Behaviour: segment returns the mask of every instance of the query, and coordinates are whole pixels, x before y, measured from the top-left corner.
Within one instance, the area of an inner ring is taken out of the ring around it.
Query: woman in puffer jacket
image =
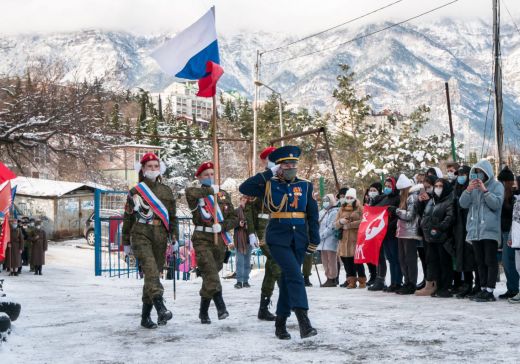
[[[417,206],[419,193],[423,185],[413,185],[412,181],[402,174],[401,174],[397,182],[396,186],[400,191],[400,205],[396,212],[398,217],[396,237],[398,238],[399,260],[404,279],[404,285],[395,292],[403,295],[415,293],[418,273],[417,256],[417,245],[421,238],[418,233],[419,217]]]
[[[424,236],[425,244],[427,244],[427,270],[426,287],[415,293],[419,296],[448,297],[452,296],[450,289],[453,276],[452,260],[453,246],[453,228],[454,216],[453,193],[453,187],[447,180],[440,178],[435,181],[434,188],[433,198],[431,198],[426,206],[421,222],[421,226]]]
[[[359,288],[366,288],[366,276],[363,264],[354,264],[354,258],[357,241],[358,230],[362,217],[362,207],[356,196],[356,190],[352,188],[347,191],[345,198],[345,202],[340,208],[336,218],[335,227],[342,230],[342,237],[338,246],[338,256],[340,256],[347,272],[347,289],[352,289],[357,287],[357,282],[359,282]]]
[[[336,279],[338,275],[338,269],[337,265],[338,261],[337,256],[338,239],[336,236],[336,230],[335,226],[336,216],[338,212],[337,202],[333,194],[327,194],[323,199],[323,209],[320,211],[319,216],[320,227],[319,229],[321,241],[317,248],[317,250],[321,251],[321,258],[327,280],[321,287],[337,287]]]

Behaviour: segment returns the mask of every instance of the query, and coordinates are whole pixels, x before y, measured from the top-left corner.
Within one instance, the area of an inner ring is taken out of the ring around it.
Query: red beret
[[[141,165],[143,165],[148,162],[151,161],[160,161],[159,157],[155,154],[151,152],[144,154],[140,161]]]
[[[213,169],[214,167],[213,163],[209,161],[207,162],[205,162],[200,165],[195,174],[195,177],[197,177],[203,172],[208,169]]]
[[[277,149],[276,147],[271,146],[266,148],[261,152],[260,157],[260,159],[265,160],[271,153]]]

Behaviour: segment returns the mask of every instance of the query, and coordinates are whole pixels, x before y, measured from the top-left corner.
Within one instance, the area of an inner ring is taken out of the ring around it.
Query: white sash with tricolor
[[[160,218],[164,225],[167,230],[169,230],[169,216],[168,211],[164,205],[143,181],[137,185],[135,187],[139,194],[148,204],[153,211],[155,215]]]
[[[203,200],[203,204],[199,204],[199,210],[201,214],[204,221],[208,222],[212,222],[213,220],[215,204],[213,194],[201,199]],[[226,231],[222,230],[221,235],[226,245],[230,244],[232,242],[232,238],[230,233]],[[224,222],[224,218],[219,205],[217,203],[216,208],[216,212],[218,223]]]

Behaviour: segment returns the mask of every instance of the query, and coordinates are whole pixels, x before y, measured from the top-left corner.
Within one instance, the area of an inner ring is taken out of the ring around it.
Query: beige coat
[[[38,230],[35,230],[34,241],[33,239],[31,250],[31,265],[45,265],[45,253],[47,250],[48,245],[45,231],[42,229]]]
[[[355,210],[351,210],[351,207],[347,205],[341,207],[338,212],[335,224],[336,229],[339,229],[343,228],[343,234],[342,238],[339,242],[337,254],[341,257],[353,257],[355,253],[358,231],[362,216],[362,207],[357,200]],[[339,222],[343,218],[347,220],[347,223],[343,225]]]
[[[5,252],[5,263],[7,269],[15,269],[19,268],[22,264],[21,254],[21,250],[23,250],[24,246],[24,241],[21,229],[19,227],[14,229],[11,224],[10,228],[11,236],[10,242],[8,242],[6,251]]]

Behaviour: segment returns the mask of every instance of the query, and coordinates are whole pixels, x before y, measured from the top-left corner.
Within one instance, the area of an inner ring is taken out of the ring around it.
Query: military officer
[[[192,213],[192,221],[195,226],[192,241],[196,256],[197,265],[203,280],[200,292],[201,299],[199,315],[202,324],[211,324],[208,312],[212,299],[216,305],[219,321],[229,316],[222,294],[222,288],[219,273],[223,266],[227,245],[232,242],[229,232],[239,225],[239,221],[232,203],[229,193],[219,188],[214,181],[214,167],[212,162],[204,162],[195,173],[199,186],[186,188],[185,192],[188,205]],[[217,195],[217,211],[215,212],[214,195]],[[217,234],[217,240],[215,244],[215,234]],[[213,217],[216,212],[217,220]]]
[[[157,328],[150,315],[154,306],[157,312],[159,325],[165,325],[172,317],[172,313],[165,307],[163,296],[164,289],[160,281],[160,273],[163,269],[165,262],[165,257],[168,241],[175,242],[178,235],[178,226],[176,216],[176,205],[173,192],[169,187],[162,183],[161,175],[165,168],[164,164],[160,160],[154,153],[147,153],[140,160],[139,183],[129,191],[124,216],[122,231],[122,239],[126,255],[133,251],[141,266],[144,274],[144,280],[142,300],[143,303],[141,321],[142,326],[149,329]]]
[[[276,317],[269,311],[269,306],[275,285],[281,275],[281,270],[272,257],[264,238],[265,231],[269,218],[269,213],[264,207],[262,198],[252,197],[251,201],[246,206],[246,215],[250,241],[258,239],[259,246],[265,258],[265,270],[261,290],[261,294],[260,307],[258,313],[258,319],[268,321],[274,321]],[[274,167],[276,164],[268,159],[269,155],[277,149],[274,147],[267,147],[260,154],[261,165],[264,170]]]
[[[279,282],[280,293],[277,305],[275,325],[275,334],[280,339],[291,339],[286,327],[286,321],[293,310],[297,316],[301,337],[305,338],[316,335],[317,331],[313,328],[307,315],[308,303],[301,268],[305,255],[314,253],[320,241],[318,215],[318,206],[313,197],[313,187],[311,182],[297,177],[297,165],[301,151],[297,146],[284,146],[272,152],[269,159],[275,162],[275,166],[248,179],[239,188],[240,192],[246,195],[262,198],[266,208],[270,213],[270,219],[267,226],[265,239],[271,254],[280,267],[282,272]]]

